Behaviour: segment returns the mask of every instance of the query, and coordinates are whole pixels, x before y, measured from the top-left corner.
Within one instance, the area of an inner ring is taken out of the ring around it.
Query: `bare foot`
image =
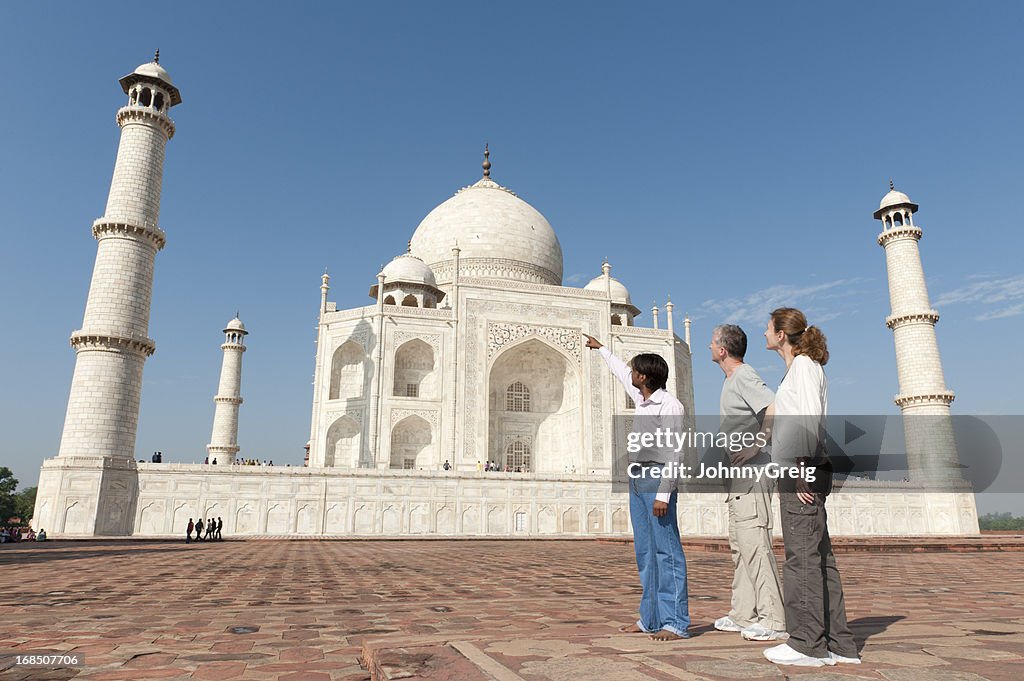
[[[684,639],[683,637],[669,630],[663,629],[651,635],[650,638],[657,641],[671,641]]]
[[[622,633],[645,633],[634,622],[633,624],[625,625],[619,627],[618,631]]]

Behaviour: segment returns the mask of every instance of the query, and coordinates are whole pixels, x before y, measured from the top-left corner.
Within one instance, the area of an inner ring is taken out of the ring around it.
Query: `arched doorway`
[[[324,467],[358,467],[361,435],[359,422],[347,415],[343,415],[332,423],[327,433],[324,460]]]
[[[329,399],[357,398],[363,396],[365,351],[361,345],[353,341],[349,340],[337,348],[333,354],[331,366],[329,393]]]
[[[493,464],[527,472],[563,472],[574,467],[581,470],[583,459],[580,440],[581,396],[578,370],[563,354],[540,339],[532,338],[505,350],[494,362],[489,374],[488,435],[488,458]]]
[[[395,362],[393,388],[393,395],[403,397],[425,398],[430,399],[437,395],[437,375],[433,348],[423,340],[413,339],[400,346],[395,354]]]
[[[433,436],[430,424],[420,416],[410,415],[401,420],[391,430],[390,465],[391,469],[404,469],[408,470],[422,468],[429,469],[434,467],[432,442]]]

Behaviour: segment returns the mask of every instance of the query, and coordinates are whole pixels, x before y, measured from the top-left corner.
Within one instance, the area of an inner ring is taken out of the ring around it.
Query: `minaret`
[[[327,312],[327,300],[330,288],[329,284],[330,278],[328,273],[325,269],[325,271],[321,278],[322,279],[321,290],[321,302],[320,311],[321,317]]]
[[[687,346],[690,347],[690,335],[691,321],[687,314],[684,318],[684,339]]]
[[[244,339],[247,333],[244,325],[237,315],[224,328],[225,342],[221,346],[223,358],[218,391],[214,398],[215,410],[211,441],[207,447],[210,463],[216,460],[218,464],[232,464],[239,449],[237,442],[239,406],[244,402],[240,395],[242,356],[246,349]]]
[[[918,243],[922,236],[922,229],[914,224],[913,215],[919,208],[906,194],[895,190],[891,181],[890,190],[884,197],[873,217],[883,223],[883,230],[876,240],[885,250],[891,308],[886,324],[894,334],[900,393],[894,398],[903,413],[910,476],[912,482],[936,482],[960,480],[956,447],[949,416],[954,393],[946,387],[935,331],[939,315],[931,308],[920,256]]]
[[[75,476],[100,475],[96,495],[104,494],[113,470],[132,475],[144,361],[155,352],[155,343],[148,335],[155,255],[165,245],[165,235],[158,225],[165,146],[176,130],[168,110],[181,102],[180,93],[159,61],[159,50],[152,62],[141,65],[119,82],[129,101],[115,115],[122,132],[104,216],[92,223],[92,234],[99,243],[82,326],[70,336],[76,362],[58,458],[51,466],[55,475],[69,475],[74,466],[83,466],[92,472]],[[129,534],[133,520],[129,502],[70,497],[55,498],[45,512],[53,518],[62,517],[66,527],[44,526],[69,534]],[[118,491],[131,482],[121,481],[110,488]],[[46,472],[46,463],[39,482],[41,494]]]

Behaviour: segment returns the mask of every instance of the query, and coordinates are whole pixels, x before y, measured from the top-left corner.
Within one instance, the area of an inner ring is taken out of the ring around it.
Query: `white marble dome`
[[[238,316],[229,321],[226,326],[224,332],[237,331],[246,332],[245,327],[243,323]]]
[[[476,183],[459,191],[452,197],[432,210],[420,223],[411,239],[411,253],[424,261],[433,271],[439,284],[451,283],[453,267],[452,248],[457,244],[460,250],[460,276],[502,278],[561,286],[563,270],[562,250],[556,234],[544,216],[532,206],[489,178],[485,177]]]
[[[889,209],[896,206],[908,206],[912,213],[917,211],[919,207],[917,204],[913,203],[907,194],[896,190],[890,185],[890,191],[881,199],[878,210],[874,214],[875,219],[880,219],[885,212]]]
[[[879,207],[881,210],[892,206],[912,203],[908,195],[902,192],[892,189],[881,199]]]
[[[627,288],[617,279],[609,276],[611,297],[612,301],[617,302],[622,302],[631,306],[631,299]],[[606,292],[606,278],[603,274],[591,280],[591,281],[584,286],[584,289],[602,292]]]
[[[142,76],[146,76],[163,81],[169,85],[174,85],[168,73],[159,63],[153,62],[148,62],[138,66],[133,73]]]
[[[167,70],[158,63],[159,51],[154,60],[140,65],[131,73],[119,79],[123,91],[127,94],[133,84],[140,82],[148,82],[163,87],[170,97],[170,107],[182,103],[180,92],[171,79]]]
[[[405,253],[394,258],[382,271],[385,277],[385,284],[401,282],[425,285],[436,288],[436,281],[433,271],[425,264],[423,260],[409,253]]]

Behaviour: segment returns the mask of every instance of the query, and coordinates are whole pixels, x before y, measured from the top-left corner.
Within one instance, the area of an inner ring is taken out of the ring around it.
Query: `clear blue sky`
[[[897,413],[890,399],[897,390],[883,255],[871,215],[891,178],[920,205],[923,258],[934,305],[943,315],[937,331],[956,413],[1021,413],[1022,364],[1015,355],[1024,327],[1024,241],[1021,223],[1024,7],[1018,3],[411,3],[216,3],[161,5],[10,3],[0,5],[0,211],[5,237],[0,257],[5,358],[0,366],[0,458],[27,486],[36,482],[40,461],[57,453],[74,359],[66,338],[80,325],[96,247],[89,226],[103,211],[118,141],[114,112],[125,100],[116,81],[159,49],[185,101],[172,112],[179,131],[168,147],[161,220],[169,245],[158,255],[151,330],[158,352],[147,364],[137,451],[140,458],[160,448],[169,460],[201,460],[210,435],[223,325],[238,309],[251,332],[245,363],[240,439],[244,454],[299,465],[308,435],[319,275],[328,266],[338,307],[363,306],[378,267],[402,250],[422,216],[460,187],[477,180],[483,141],[491,142],[494,177],[544,212],[562,240],[567,284],[583,285],[607,255],[649,324],[650,306],[671,294],[679,321],[687,311],[694,322],[697,411],[716,411],[721,376],[703,352],[711,326],[723,320],[739,321],[755,339],[747,358],[773,386],[781,378],[780,361],[756,343],[768,309],[782,303],[803,307],[829,337],[832,413]]]

